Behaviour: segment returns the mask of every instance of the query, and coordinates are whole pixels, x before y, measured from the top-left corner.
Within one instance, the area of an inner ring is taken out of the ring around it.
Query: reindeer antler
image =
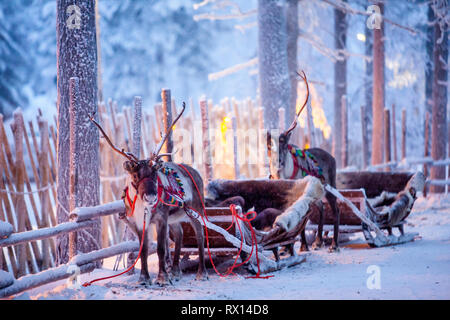
[[[129,152],[125,152],[124,149],[121,150],[114,145],[101,126],[94,118],[95,114],[95,111],[94,114],[90,115],[89,118],[97,127],[101,132],[108,143],[112,148],[113,150],[127,158],[129,160],[135,163],[136,163],[140,160],[138,158],[131,153]]]
[[[302,72],[303,75],[302,75],[297,72],[296,72],[302,79],[305,82],[307,91],[307,95],[305,101],[303,105],[300,109],[289,128],[285,131],[285,134],[287,134],[292,131],[296,127],[297,123],[297,120],[299,116],[307,104],[309,97],[309,87],[307,79],[305,74],[303,70]]]
[[[186,106],[184,101],[182,105],[182,110],[172,123],[168,130],[162,138],[158,145],[157,146],[151,157],[151,159],[156,160],[162,157],[162,156],[173,155],[170,153],[159,154],[160,150],[161,152],[162,147],[166,141],[170,134],[170,133],[177,122],[183,113]]]

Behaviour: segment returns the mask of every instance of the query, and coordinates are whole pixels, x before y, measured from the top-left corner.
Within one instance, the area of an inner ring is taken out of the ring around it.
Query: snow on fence
[[[100,260],[117,255],[129,252],[133,252],[139,250],[139,245],[138,241],[127,241],[112,246],[87,253],[82,253],[75,256],[68,263],[33,274],[25,275],[16,279],[12,274],[0,270],[0,298],[6,297],[15,294],[49,283],[64,279],[70,278],[76,270],[80,273],[91,272],[96,266],[94,262]],[[70,221],[51,227],[28,231],[13,233],[5,233],[4,230],[9,230],[13,227],[5,223],[0,224],[0,233],[3,237],[0,241],[0,249],[40,240],[49,239],[64,233],[68,233],[89,227],[96,223],[93,219],[100,217],[108,216],[120,213],[125,211],[125,206],[121,200],[93,207],[77,208],[70,214]],[[78,266],[72,269],[71,265]]]

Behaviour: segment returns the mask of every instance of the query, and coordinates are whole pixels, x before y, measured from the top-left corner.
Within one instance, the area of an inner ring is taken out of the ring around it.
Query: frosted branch
[[[359,10],[352,8],[349,4],[344,2],[341,0],[320,0],[348,14],[369,16],[372,14],[367,12]],[[404,26],[397,23],[389,19],[382,15],[383,21],[397,27],[405,30],[413,34],[413,35],[417,35],[420,32],[410,27]],[[445,0],[440,0],[443,1]]]
[[[258,58],[254,58],[248,61],[228,68],[218,72],[209,74],[208,76],[208,80],[211,81],[217,80],[221,78],[237,72],[239,71],[255,65],[258,63]]]

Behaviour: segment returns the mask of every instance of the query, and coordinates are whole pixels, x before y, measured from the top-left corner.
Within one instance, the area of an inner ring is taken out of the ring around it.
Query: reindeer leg
[[[339,242],[338,244],[339,233],[340,215],[339,210],[337,206],[337,200],[335,196],[328,192],[325,195],[331,207],[334,215],[334,221],[333,238],[332,243],[329,249],[330,252],[334,252],[332,251],[338,252],[339,250]]]
[[[319,210],[319,221],[317,233],[316,238],[313,244],[312,245],[313,250],[317,250],[322,247],[323,243],[323,232],[324,212],[324,206],[322,201],[319,201],[316,203]],[[302,243],[303,241],[303,234],[302,236]]]
[[[144,285],[149,285],[151,284],[151,280],[150,276],[148,272],[148,266],[147,262],[148,254],[148,240],[147,231],[144,237],[144,241],[142,245],[142,249],[140,258],[141,264],[141,271],[139,279],[139,282]],[[141,230],[137,232],[139,240],[143,239],[142,238],[142,230]]]
[[[199,265],[196,277],[196,280],[206,280],[208,279],[208,275],[206,270],[204,252],[204,238],[203,227],[197,219],[191,218],[191,225],[192,225],[195,232],[198,246],[199,258]]]
[[[166,254],[167,232],[168,225],[167,222],[167,217],[168,213],[164,212],[159,216],[155,219],[157,232],[157,252],[159,263],[159,270],[156,282],[158,285],[163,286],[167,285],[170,281],[169,276],[167,272],[166,265]]]
[[[171,225],[170,226],[170,234],[172,239],[175,243],[175,247],[172,267],[171,272],[173,276],[176,281],[180,280],[181,276],[181,270],[179,265],[181,250],[182,245],[183,233],[182,227],[180,223],[176,223]]]
[[[301,245],[300,252],[309,251],[309,250],[306,238],[305,229],[303,229],[301,233]]]

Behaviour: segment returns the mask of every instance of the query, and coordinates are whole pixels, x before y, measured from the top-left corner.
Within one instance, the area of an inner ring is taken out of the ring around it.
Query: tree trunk
[[[264,122],[267,129],[276,129],[278,125],[278,108],[289,105],[290,93],[290,87],[288,66],[287,59],[286,23],[283,5],[284,1],[270,0],[258,0],[258,42],[259,72],[259,80],[261,104],[264,109]]]
[[[434,160],[444,159],[446,157],[447,139],[447,89],[448,73],[446,67],[448,59],[448,26],[443,20],[439,19],[435,25],[434,36],[434,65],[433,86],[432,95],[433,99],[432,114],[432,140],[431,155]],[[444,166],[432,166],[430,172],[431,179],[445,179],[446,170]],[[441,17],[448,14],[448,5],[439,2],[434,9],[436,17]],[[445,191],[445,186],[430,185],[430,192],[435,193],[441,193]]]
[[[335,61],[334,79],[335,83],[334,102],[334,123],[333,148],[334,146],[333,154],[336,160],[336,163],[338,168],[342,167],[343,152],[342,147],[342,138],[341,134],[342,130],[342,97],[346,95],[347,86],[346,75],[347,63],[346,58],[343,54],[339,54],[341,60]],[[338,9],[334,9],[335,44],[335,49],[338,51],[346,49],[346,40],[347,24],[345,12]]]
[[[384,101],[384,88],[385,84],[384,73],[385,64],[384,43],[383,36],[384,38],[384,22],[382,21],[379,29],[373,29],[373,91],[372,114],[373,119],[372,142],[372,165],[381,164],[383,161],[383,123]],[[384,5],[381,3],[377,3],[380,9],[382,16],[384,12]]]
[[[367,123],[367,141],[370,143],[372,140],[372,117],[373,79],[373,59],[369,60],[365,60],[365,74],[364,78],[365,98],[365,108]],[[373,34],[372,30],[368,28],[366,23],[365,30],[365,55],[372,58],[373,48]],[[370,161],[371,153],[370,147],[368,148],[368,152],[367,157]],[[367,7],[371,3],[367,2]]]
[[[428,14],[427,12],[428,19],[428,23],[426,31],[426,53],[427,59],[425,65],[425,113],[428,112],[431,116],[432,112],[433,99],[432,95],[433,75],[433,55],[434,33],[434,27],[433,22],[435,18],[434,13],[432,6],[432,1],[430,1],[428,7]],[[431,148],[431,139],[429,139],[429,143],[426,147],[428,155]],[[424,122],[424,126],[426,125]]]
[[[298,79],[297,70],[298,66],[297,61],[297,47],[299,30],[298,13],[298,4],[299,0],[287,0],[288,5],[287,6],[286,21],[287,19],[287,59],[290,83],[290,93],[289,106],[286,106],[286,112],[283,127],[287,128],[295,117],[296,113],[297,87],[297,83]],[[280,126],[280,131],[283,130]]]
[[[74,77],[79,77],[79,87],[78,104],[80,108],[78,116],[85,124],[82,132],[78,132],[79,143],[81,150],[77,156],[77,160],[82,167],[82,176],[78,177],[77,188],[84,191],[80,204],[84,206],[90,206],[99,204],[99,134],[96,127],[88,123],[88,114],[97,113],[97,50],[95,12],[95,1],[85,0],[80,0],[75,3],[71,0],[57,0],[57,93],[58,126],[57,131],[57,164],[58,168],[57,179],[57,211],[58,223],[68,221],[69,201],[69,180],[70,152],[69,111],[70,100],[69,89],[69,78]],[[94,250],[100,242],[100,223],[94,227],[87,229],[77,237],[77,250],[83,252]],[[68,235],[62,235],[57,238],[58,245],[57,264],[68,262]]]

